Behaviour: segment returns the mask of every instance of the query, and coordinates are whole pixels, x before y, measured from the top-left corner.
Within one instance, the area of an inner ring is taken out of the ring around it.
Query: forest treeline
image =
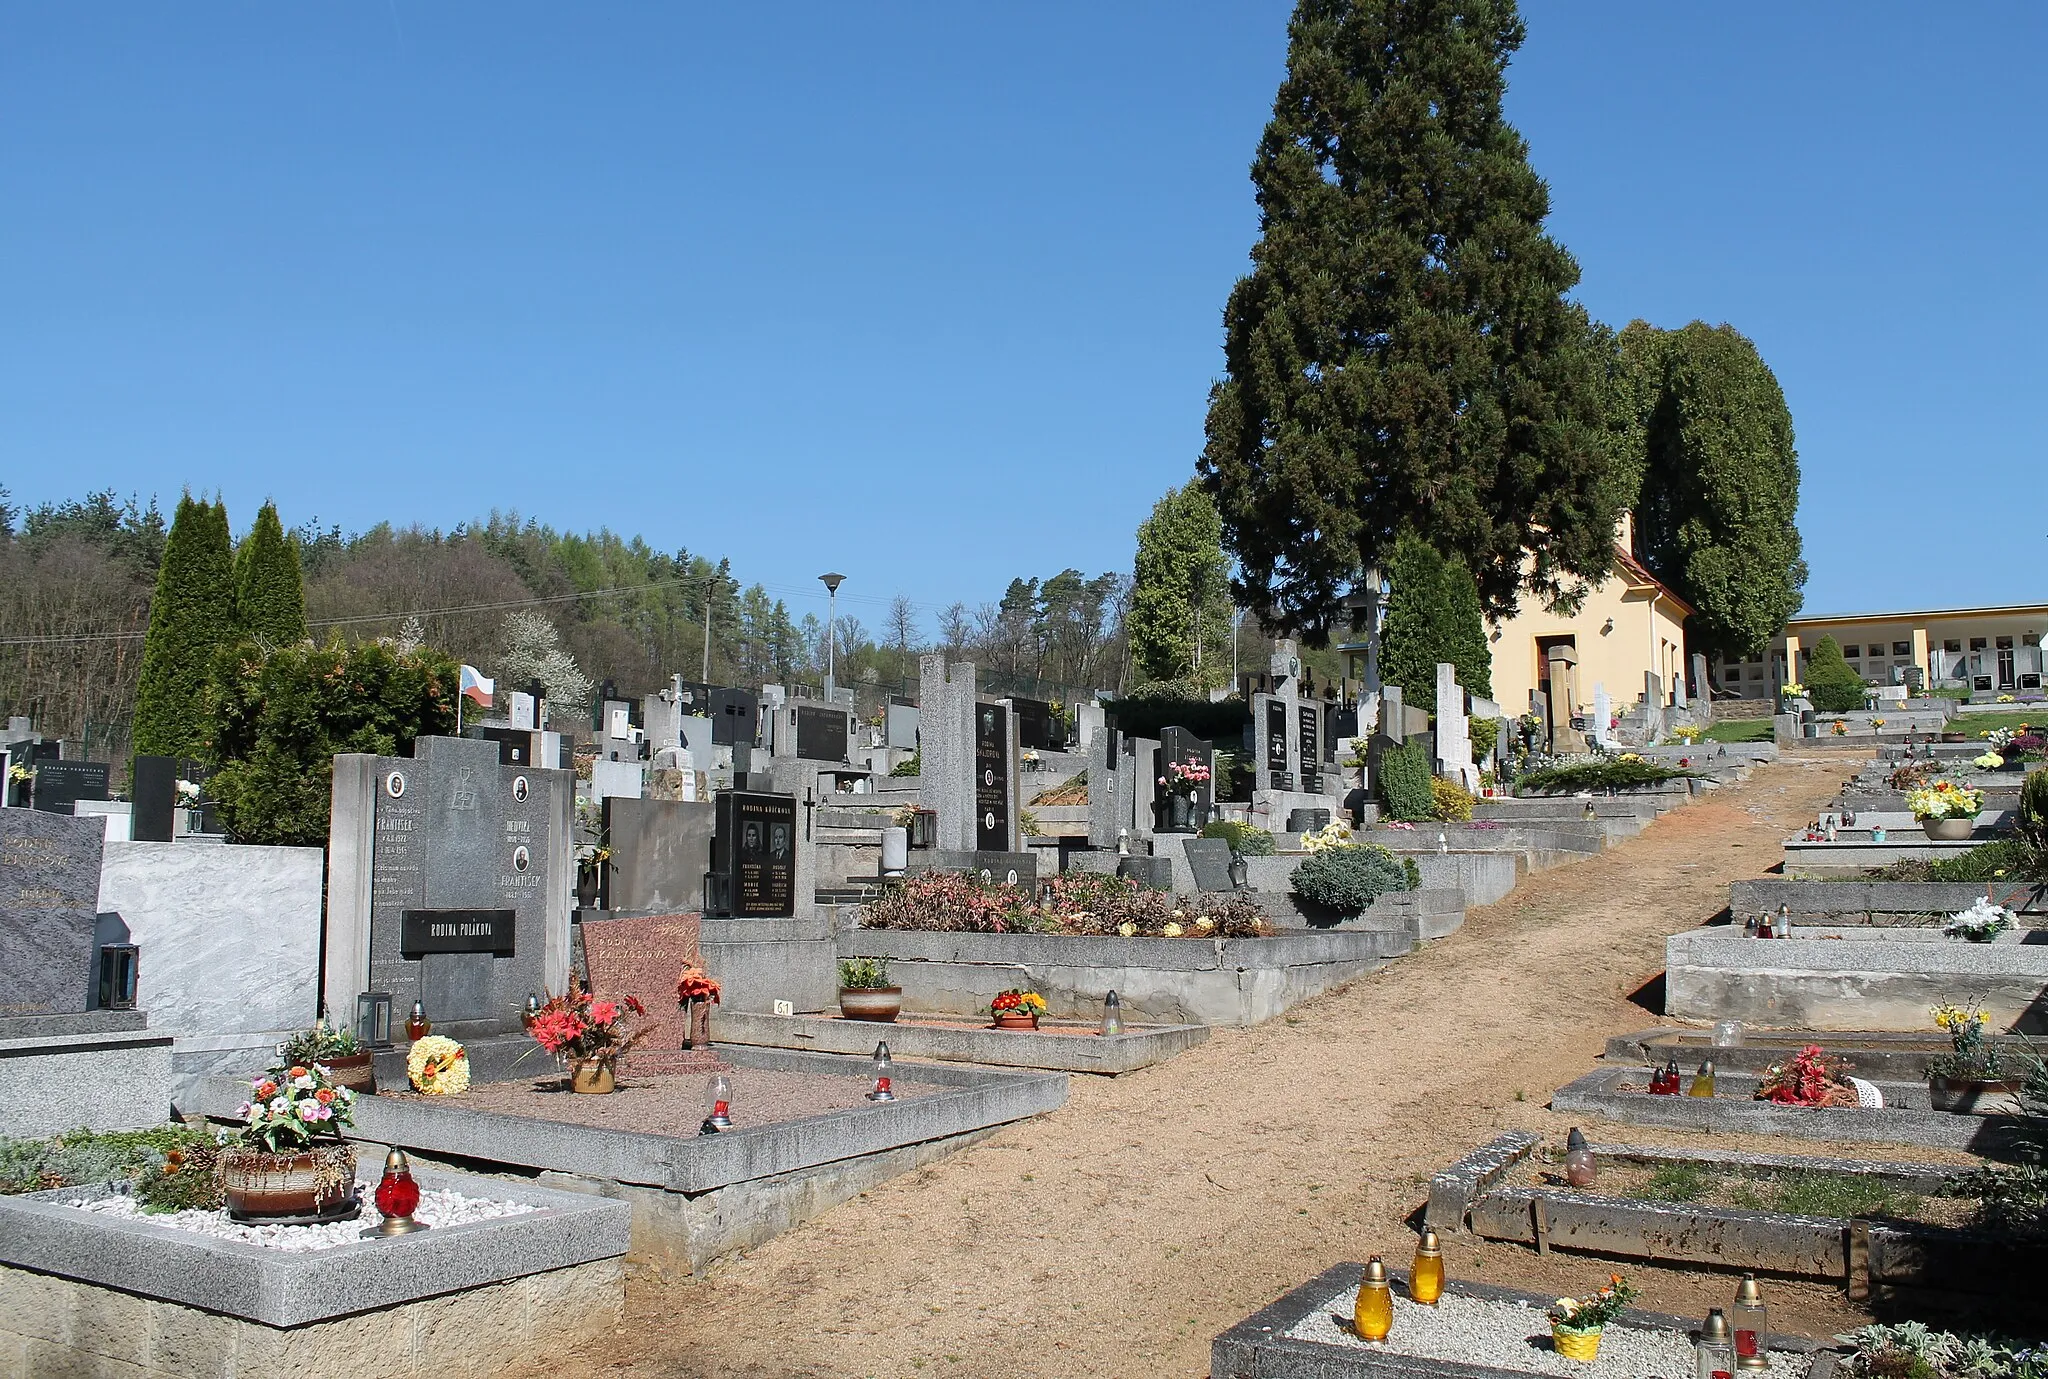
[[[291,530],[304,574],[306,617],[316,640],[414,636],[489,673],[505,645],[508,612],[546,615],[583,672],[632,696],[662,687],[675,672],[695,681],[703,670],[706,613],[710,615],[710,677],[713,683],[822,685],[826,655],[825,621],[811,612],[797,617],[764,582],[743,583],[724,557],[682,549],[661,551],[638,537],[564,532],[519,513],[496,513],[448,531],[384,523],[354,534],[307,519]],[[64,502],[17,507],[0,488],[0,702],[9,714],[30,714],[44,734],[86,740],[94,757],[125,754],[149,609],[169,525],[159,502],[102,491]],[[914,688],[917,655],[934,648],[972,660],[1019,692],[1123,687],[1130,675],[1125,623],[1130,604],[1130,576],[1067,569],[1045,578],[1018,576],[996,602],[922,605],[901,594],[878,608],[879,626],[842,611],[837,628],[837,677],[870,704]]]

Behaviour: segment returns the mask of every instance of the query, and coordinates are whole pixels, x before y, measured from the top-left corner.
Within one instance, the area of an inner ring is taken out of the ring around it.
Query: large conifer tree
[[[165,547],[151,604],[137,695],[133,740],[137,753],[195,758],[202,755],[209,724],[204,694],[217,650],[236,639],[235,591],[225,503],[210,504],[186,494],[181,498]]]
[[[237,552],[235,562],[236,606],[241,633],[273,648],[297,643],[307,637],[302,575],[296,542],[284,532],[274,504],[266,501]]]
[[[1190,483],[1165,494],[1138,529],[1131,600],[1127,623],[1132,658],[1140,682],[1188,680],[1218,686],[1228,678],[1231,607],[1228,601],[1228,567],[1221,545],[1222,529],[1214,502],[1198,484]],[[1224,648],[1221,657],[1199,653]]]
[[[1445,559],[1419,537],[1405,533],[1398,541],[1386,568],[1390,591],[1381,638],[1381,677],[1384,684],[1402,686],[1407,705],[1434,712],[1437,664],[1455,664],[1459,684],[1472,694],[1491,697],[1490,653],[1474,581],[1459,561]]]
[[[1225,312],[1227,377],[1213,389],[1200,472],[1219,502],[1227,545],[1241,565],[1240,602],[1317,643],[1345,616],[1344,596],[1366,569],[1381,566],[1404,528],[1466,561],[1489,613],[1511,610],[1523,590],[1554,598],[1611,568],[1614,522],[1629,493],[1613,474],[1603,414],[1610,341],[1566,295],[1579,279],[1575,261],[1542,231],[1549,196],[1501,109],[1505,66],[1524,34],[1512,0],[1300,0],[1290,25],[1289,65],[1252,171],[1263,223],[1252,272],[1235,286]]]
[[[1637,446],[1642,476],[1635,523],[1635,551],[1650,571],[1696,607],[1687,627],[1689,647],[1715,656],[1756,657],[1800,608],[1807,571],[1795,522],[1800,480],[1792,420],[1782,389],[1751,341],[1732,328],[1697,322],[1667,333],[1636,321],[1622,333],[1622,400],[1617,425],[1625,443]]]

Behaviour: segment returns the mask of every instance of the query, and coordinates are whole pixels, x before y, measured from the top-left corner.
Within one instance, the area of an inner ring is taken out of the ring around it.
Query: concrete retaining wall
[[[1788,906],[1793,923],[1868,924],[1936,922],[1965,909],[1987,894],[1985,885],[1972,883],[1836,881],[1806,881],[1764,878],[1731,883],[1729,910],[1735,920],[1776,915],[1779,905]],[[1989,890],[1999,903],[2018,912],[2048,915],[2048,891],[2037,895],[2031,886],[1994,883]]]
[[[816,1012],[836,1007],[837,985],[836,907],[799,904],[798,919],[702,919],[699,947],[704,967],[721,982],[722,1007],[742,1011],[770,1012],[778,999],[790,1000],[797,1011]]]
[[[1029,987],[1046,996],[1053,1017],[1089,1019],[1098,1016],[1106,992],[1118,990],[1128,1018],[1159,1023],[1250,1026],[1271,1019],[1296,1002],[1353,979],[1412,949],[1413,941],[1405,931],[1363,930],[1295,931],[1258,939],[1074,937],[1033,934],[992,935],[857,928],[841,936],[844,956],[888,958],[910,1010],[931,1014],[978,1015],[1004,989]]]
[[[2016,1027],[2030,1034],[2048,1027],[2048,945],[2006,941],[1979,945],[1962,941],[1896,942],[1881,938],[1754,940],[1719,929],[1687,932],[1667,939],[1666,1013],[1676,1018],[1702,1020],[1737,1019],[1759,1026],[1825,1030],[1927,1031],[1931,1006],[1968,998],[1982,1007],[1995,1031]]]

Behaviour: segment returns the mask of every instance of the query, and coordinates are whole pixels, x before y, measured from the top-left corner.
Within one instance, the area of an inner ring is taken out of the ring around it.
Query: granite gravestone
[[[613,911],[674,913],[701,909],[704,874],[710,869],[715,805],[691,800],[635,799],[613,796],[603,801],[603,823],[610,850],[608,906]]]
[[[1214,744],[1179,726],[1167,726],[1160,731],[1157,765],[1152,777],[1158,790],[1162,814],[1170,812],[1172,795],[1192,796],[1193,816],[1205,819],[1214,802]],[[1198,766],[1210,774],[1195,784],[1191,790],[1184,790],[1174,781],[1172,767]],[[1159,831],[1164,831],[1170,820],[1162,819]],[[1166,785],[1157,784],[1164,777]]]
[[[132,766],[132,790],[133,809],[130,840],[144,842],[169,842],[174,840],[178,763],[175,757],[155,755],[137,755]]]
[[[1301,790],[1308,793],[1320,793],[1322,788],[1320,777],[1322,766],[1322,707],[1313,701],[1298,703],[1296,710],[1298,730],[1299,778]]]
[[[1194,878],[1197,889],[1204,892],[1231,892],[1236,890],[1229,873],[1232,856],[1232,848],[1227,840],[1219,838],[1191,838],[1184,845],[1185,855]]]
[[[1010,802],[1011,781],[1008,712],[1001,704],[977,704],[975,711],[974,763],[976,851],[1008,852],[1011,838]]]
[[[109,797],[110,768],[106,762],[43,760],[36,765],[32,800],[35,810],[66,815],[73,813],[73,805],[80,800],[106,801]]]
[[[1010,705],[1016,717],[1019,748],[1035,750],[1049,750],[1053,749],[1051,712],[1049,703],[1030,699],[1013,698]]]
[[[736,689],[719,688],[708,691],[708,712],[712,725],[712,742],[716,745],[754,745],[758,735],[759,699],[754,693]]]
[[[32,810],[0,809],[0,1029],[10,1017],[75,1014],[92,1008],[97,956],[95,933],[105,831],[102,818],[58,815]]]
[[[620,1072],[630,1075],[711,1073],[725,1068],[711,1048],[683,1049],[683,1041],[689,1034],[688,1021],[676,998],[677,981],[685,968],[700,967],[700,918],[695,914],[664,914],[651,916],[587,921],[581,925],[589,988],[596,996],[621,1002],[632,996],[645,1007],[646,1015],[628,1018],[628,1029],[645,1030],[647,1035],[619,1063]]]
[[[1277,698],[1260,696],[1263,707],[1263,771],[1268,780],[1268,789],[1292,789],[1293,783],[1289,767],[1289,729],[1287,705]]]
[[[526,995],[563,990],[568,965],[568,821],[571,778],[564,772],[501,766],[497,744],[484,739],[419,738],[413,758],[337,756],[331,836],[326,1002],[329,1018],[352,1023],[357,993],[388,992],[401,1016],[418,999],[438,1032],[460,1039],[518,1032]]]
[[[707,885],[706,910],[737,918],[789,918],[795,914],[796,832],[796,798],[792,795],[736,790],[720,792],[715,799],[715,831],[711,849],[711,883]]]
[[[845,763],[849,759],[851,736],[850,729],[851,717],[844,709],[801,705],[787,711],[795,718],[795,754],[797,758],[832,763]]]

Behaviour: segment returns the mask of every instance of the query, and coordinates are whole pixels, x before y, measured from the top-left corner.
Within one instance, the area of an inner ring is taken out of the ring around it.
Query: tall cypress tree
[[[1397,542],[1385,571],[1391,588],[1381,635],[1381,677],[1384,684],[1401,686],[1407,704],[1432,712],[1435,704],[1436,666],[1441,662],[1456,665],[1458,682],[1470,693],[1490,697],[1490,647],[1487,642],[1476,586],[1469,572],[1456,560],[1447,560],[1420,538],[1406,533]]]
[[[1629,494],[1614,476],[1603,410],[1611,341],[1566,295],[1579,279],[1574,259],[1542,231],[1549,195],[1501,110],[1505,66],[1525,34],[1512,0],[1300,0],[1291,21],[1288,69],[1252,170],[1263,224],[1251,274],[1235,286],[1225,311],[1227,377],[1213,388],[1200,472],[1218,500],[1244,606],[1319,643],[1346,613],[1345,595],[1365,570],[1383,565],[1402,529],[1466,560],[1488,613],[1511,611],[1524,589],[1550,599],[1611,568],[1614,522]]]
[[[224,503],[210,504],[186,494],[181,498],[166,543],[151,604],[138,688],[133,740],[137,753],[200,757],[208,731],[205,692],[215,653],[235,638],[236,622],[233,565]]]
[[[1748,658],[1761,654],[1800,606],[1807,571],[1795,522],[1800,478],[1791,417],[1781,387],[1751,341],[1727,325],[1711,327],[1700,321],[1667,333],[1637,321],[1623,332],[1623,400],[1617,421],[1625,442],[1637,445],[1642,475],[1635,530],[1636,553],[1650,571],[1696,607],[1688,626],[1688,642],[1709,655]]]
[[[273,502],[264,503],[251,530],[242,543],[235,558],[236,608],[241,633],[272,647],[292,644],[307,638],[302,575],[296,542],[285,533]]]
[[[1228,601],[1228,566],[1221,547],[1221,527],[1215,504],[1201,487],[1192,482],[1163,496],[1137,531],[1135,564],[1127,624],[1133,662],[1141,682],[1181,680],[1220,686],[1228,677],[1231,608]],[[1198,655],[1198,644],[1210,654]]]

